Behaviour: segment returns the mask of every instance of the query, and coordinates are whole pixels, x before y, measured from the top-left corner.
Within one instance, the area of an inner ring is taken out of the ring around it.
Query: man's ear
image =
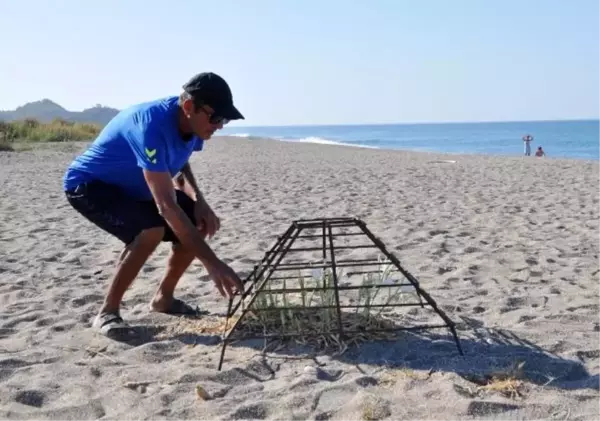
[[[183,101],[182,107],[184,111],[184,114],[188,117],[195,112],[195,108],[193,100],[189,98]]]

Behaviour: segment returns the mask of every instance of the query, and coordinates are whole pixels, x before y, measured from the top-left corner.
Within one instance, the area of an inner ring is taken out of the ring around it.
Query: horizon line
[[[351,126],[381,126],[404,125],[432,125],[455,124],[490,124],[513,123],[533,123],[556,122],[571,122],[600,121],[600,116],[595,117],[559,118],[532,119],[512,120],[503,120],[457,121],[424,121],[402,122],[340,123],[329,123],[313,124],[307,123],[285,124],[241,125],[230,126],[226,128],[265,128],[302,127],[328,127]],[[0,109],[0,112],[6,113],[15,112],[17,109],[33,103],[47,101],[52,102],[68,112],[76,113],[80,113],[97,108],[105,108],[119,111],[120,112],[127,108],[122,109],[107,105],[97,103],[93,106],[79,110],[70,110],[51,99],[46,97],[35,101],[28,102],[13,109]]]
[[[229,129],[238,128],[273,128],[296,127],[327,127],[350,126],[382,126],[405,125],[426,125],[459,124],[492,124],[515,123],[537,123],[560,122],[582,122],[591,121],[600,123],[600,117],[595,118],[580,118],[546,119],[503,120],[492,120],[470,121],[433,121],[411,122],[377,123],[347,123],[325,124],[284,124],[262,125],[240,125],[225,127],[223,127]]]

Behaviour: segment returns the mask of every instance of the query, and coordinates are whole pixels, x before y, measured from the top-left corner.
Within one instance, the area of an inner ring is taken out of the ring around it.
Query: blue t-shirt
[[[107,124],[89,148],[72,162],[64,175],[63,186],[65,190],[73,189],[82,183],[94,180],[98,180],[121,187],[129,196],[142,200],[151,200],[152,196],[143,175],[143,169],[151,171],[168,172],[174,177],[187,162],[193,151],[202,151],[204,141],[195,136],[188,140],[182,138],[178,128],[178,97],[169,97],[136,105],[122,111]]]

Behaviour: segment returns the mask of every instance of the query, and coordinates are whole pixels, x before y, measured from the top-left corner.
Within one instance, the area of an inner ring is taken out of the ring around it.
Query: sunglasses
[[[200,108],[201,112],[202,111],[206,114],[209,119],[209,123],[215,125],[226,125],[230,120],[219,115],[213,112],[214,113],[212,113],[208,111],[202,106]]]

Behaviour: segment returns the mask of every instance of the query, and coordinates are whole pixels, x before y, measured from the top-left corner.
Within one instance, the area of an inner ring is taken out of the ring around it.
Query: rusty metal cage
[[[320,219],[302,219],[294,221],[282,236],[277,237],[277,241],[244,281],[244,291],[238,293],[229,301],[224,335],[218,369],[221,370],[227,345],[233,342],[250,339],[280,339],[334,334],[341,338],[378,331],[388,332],[445,328],[449,329],[459,353],[463,354],[453,321],[442,311],[434,300],[420,285],[416,278],[403,267],[397,257],[388,250],[382,241],[373,234],[362,220],[355,218],[324,218]],[[274,332],[245,331],[240,328],[249,317],[257,318],[261,314],[281,312],[281,321]],[[298,314],[309,311],[312,317],[321,318],[324,329],[315,331],[302,330],[298,321],[295,330],[289,327],[294,321],[287,314],[293,310]],[[373,326],[355,325],[346,321],[352,315],[366,314],[365,318],[373,317],[369,311],[377,311],[377,317],[385,315],[386,324]],[[271,299],[269,305],[256,306],[259,299],[266,303],[265,294]],[[415,316],[424,309],[429,309],[429,316]],[[409,308],[407,316],[397,313],[403,308]],[[312,303],[315,293],[325,298]],[[381,303],[376,302],[376,296],[385,297]],[[402,325],[395,324],[394,319],[402,319]],[[316,280],[314,285],[310,287],[310,280]],[[316,282],[327,277],[328,281]],[[307,304],[307,293],[311,299]],[[288,274],[295,271],[296,276]]]

